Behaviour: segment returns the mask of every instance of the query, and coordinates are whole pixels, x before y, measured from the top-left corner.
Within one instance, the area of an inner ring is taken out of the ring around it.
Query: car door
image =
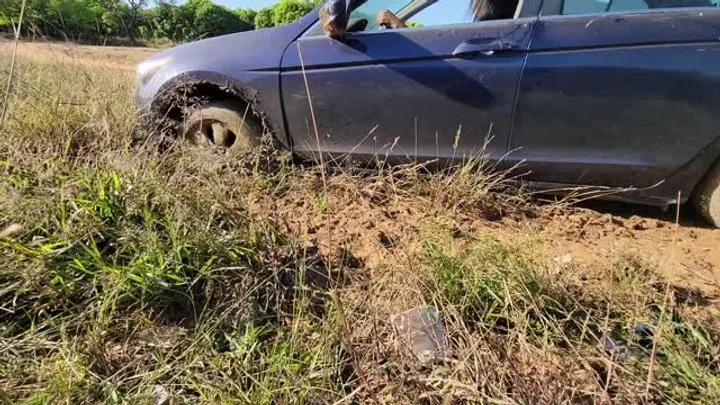
[[[676,197],[679,187],[666,184],[720,135],[720,8],[706,0],[545,0],[542,13],[535,30],[519,91],[519,97],[511,143],[511,161],[525,160],[531,180],[551,183],[629,187],[649,187],[659,184],[660,199]]]
[[[366,161],[376,158],[397,162],[460,159],[479,153],[490,130],[493,136],[486,152],[491,159],[499,159],[506,152],[517,85],[529,42],[534,17],[517,12],[517,19],[460,23],[445,15],[457,15],[457,10],[468,10],[467,0],[441,0],[423,10],[425,18],[421,27],[387,30],[377,30],[373,19],[380,9],[387,8],[400,14],[414,3],[407,0],[370,0],[350,15],[351,24],[367,25],[365,31],[349,33],[341,40],[326,37],[317,25],[289,46],[282,60],[281,89],[287,127],[295,152],[304,156],[316,156],[319,147],[333,159],[341,159],[349,153],[355,160]],[[315,136],[309,103],[313,106],[320,140]],[[527,0],[527,4],[538,4],[532,16],[539,10],[539,2]],[[410,20],[417,23],[418,14]]]

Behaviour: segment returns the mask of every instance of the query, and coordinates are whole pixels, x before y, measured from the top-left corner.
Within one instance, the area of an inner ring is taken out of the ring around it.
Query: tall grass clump
[[[15,231],[0,240],[0,394],[3,401],[37,403],[122,403],[134,400],[148,401],[159,388],[172,397],[208,403],[237,402],[254,403],[321,402],[344,396],[354,382],[336,327],[336,310],[325,298],[338,277],[328,273],[324,258],[313,246],[301,245],[279,231],[272,221],[252,218],[247,208],[246,190],[281,188],[283,170],[271,176],[253,176],[253,162],[237,162],[211,151],[172,147],[161,152],[152,139],[143,145],[132,145],[132,133],[137,130],[131,78],[125,73],[79,65],[21,60],[16,69],[6,122],[0,130],[0,230],[12,226]]]
[[[694,318],[688,310],[696,306],[676,298],[665,301],[665,292],[668,288],[672,297],[682,297],[682,291],[661,281],[657,267],[631,254],[623,254],[614,262],[592,269],[596,274],[571,266],[563,266],[542,256],[541,241],[529,234],[511,241],[490,237],[482,237],[460,247],[446,239],[428,238],[424,242],[426,270],[425,301],[444,309],[449,315],[449,343],[459,355],[451,367],[478,400],[502,394],[517,401],[517,394],[532,402],[554,403],[558,401],[696,403],[712,403],[717,401],[719,371],[716,356],[720,335],[713,325]],[[657,373],[648,377],[650,362],[655,364]],[[506,392],[495,391],[507,383]],[[653,341],[657,346],[657,353],[653,354]]]
[[[412,246],[404,246],[397,263],[379,271],[361,288],[350,288],[351,319],[367,377],[375,386],[379,397],[402,403],[685,403],[708,404],[717,402],[720,371],[717,356],[720,334],[714,321],[696,315],[708,304],[687,300],[689,291],[664,281],[658,266],[628,251],[605,263],[596,263],[590,268],[554,260],[544,252],[545,239],[531,232],[519,236],[459,235],[453,228],[425,227]],[[420,363],[404,339],[398,338],[391,316],[419,306],[435,306],[444,313],[442,349],[430,363]]]
[[[140,142],[130,75],[70,60],[55,61],[19,60],[0,137],[0,400],[4,403],[165,403],[246,403],[250,404],[331,403],[445,404],[450,403],[717,403],[720,399],[720,333],[710,311],[713,303],[697,291],[672,284],[662,276],[663,265],[631,252],[598,258],[588,265],[553,258],[544,233],[500,226],[507,215],[520,219],[538,215],[532,204],[512,182],[513,171],[497,171],[481,152],[457,167],[430,169],[436,162],[387,167],[364,173],[296,165],[286,154],[273,151],[234,156],[150,135]],[[435,306],[442,312],[443,350],[429,362],[420,362],[393,325],[393,315],[421,306]]]

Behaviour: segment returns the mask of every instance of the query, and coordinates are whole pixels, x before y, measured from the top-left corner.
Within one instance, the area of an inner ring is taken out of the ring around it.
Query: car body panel
[[[145,83],[140,86],[137,96],[141,105],[151,108],[166,95],[180,86],[190,83],[210,83],[237,93],[248,101],[252,102],[257,111],[261,111],[268,125],[276,132],[278,139],[286,143],[285,128],[280,97],[279,72],[281,59],[287,45],[302,33],[318,19],[316,10],[295,23],[270,29],[263,29],[220,36],[175,47],[158,53],[145,62],[150,62],[170,57],[170,63],[166,64]]]
[[[533,18],[434,28],[413,28],[367,33],[350,34],[341,40],[320,36],[302,37],[289,47],[282,63],[282,93],[289,131],[297,153],[304,156],[316,155],[318,147],[311,120],[306,80],[309,88],[320,136],[320,148],[336,160],[351,151],[357,160],[366,161],[374,157],[403,162],[468,158],[479,153],[491,128],[493,137],[488,146],[489,157],[496,160],[505,155],[518,81],[531,35]],[[453,55],[463,43],[482,47],[500,41],[508,48],[489,54]]]
[[[509,161],[523,161],[530,171],[529,180],[572,185],[599,185],[615,187],[654,188],[636,194],[652,196],[662,201],[672,201],[681,190],[686,198],[704,172],[695,171],[688,173],[680,170],[701,156],[703,149],[712,149],[720,133],[720,10],[707,9],[699,10],[675,9],[671,11],[657,11],[617,15],[553,16],[540,18],[531,45],[521,84],[510,146],[512,151]],[[683,175],[682,188],[678,190],[674,175]]]
[[[531,52],[551,51],[641,45],[704,42],[714,42],[720,39],[717,35],[720,25],[718,18],[720,8],[690,8],[656,9],[642,11],[576,15],[549,15],[548,7],[550,3],[546,2],[536,31],[531,44]]]
[[[610,194],[605,197],[662,206],[686,199],[720,153],[720,8],[667,9],[635,12],[558,16],[563,0],[543,0],[540,18],[541,0],[524,0],[519,19],[352,34],[341,40],[309,35],[318,22],[317,9],[295,23],[281,27],[229,35],[192,43],[158,53],[147,62],[171,60],[142,79],[137,94],[141,104],[153,108],[165,95],[189,83],[210,83],[251,103],[284,144],[302,157],[317,157],[318,148],[333,160],[350,154],[354,160],[367,161],[374,157],[392,162],[454,160],[479,153],[489,133],[494,138],[485,151],[492,160],[504,159],[504,168],[522,161],[530,172],[526,179],[541,188],[588,186],[600,191],[628,187],[639,188],[633,193]],[[456,53],[502,43],[491,52]],[[319,133],[316,139],[310,108],[312,102]]]

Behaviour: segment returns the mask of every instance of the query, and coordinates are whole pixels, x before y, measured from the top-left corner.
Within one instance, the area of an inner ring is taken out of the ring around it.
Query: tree
[[[309,2],[301,0],[282,0],[273,7],[272,10],[273,17],[272,15],[273,26],[278,26],[288,24],[294,22],[306,14],[312,11],[313,7]]]
[[[258,11],[251,9],[247,8],[245,9],[238,9],[234,11],[239,20],[242,21],[255,28],[255,19]]]
[[[109,26],[114,26],[115,33],[119,36],[124,36],[128,38],[133,45],[137,44],[136,36],[138,28],[142,23],[143,10],[147,5],[147,0],[104,0],[103,6],[109,14],[105,19]],[[86,0],[78,0],[81,1],[88,1]]]
[[[244,9],[230,10],[209,0],[188,0],[180,6],[173,0],[157,0],[157,7],[147,8],[148,0],[27,0],[22,35],[42,35],[47,37],[105,44],[108,39],[127,39],[135,45],[139,39],[168,39],[174,43],[178,43],[208,37],[258,28],[264,28],[291,23],[310,11],[323,0],[282,0],[273,7],[260,10]],[[0,0],[0,30],[10,31],[17,23],[22,0]]]
[[[267,28],[274,26],[273,19],[273,9],[269,8],[263,8],[257,12],[255,19],[255,23],[254,25],[256,29]]]
[[[175,43],[183,42],[188,40],[192,34],[192,26],[194,23],[194,11],[186,5],[180,6],[166,2],[162,2],[157,5],[155,13],[155,17],[151,24],[156,38],[166,38]]]
[[[97,32],[95,28],[98,24],[102,22],[102,16],[105,10],[100,4],[85,0],[49,0],[47,3],[46,14],[44,22],[52,24],[56,35],[58,34],[66,39],[80,40],[88,36],[92,36],[95,34],[102,34],[102,32]]]
[[[126,0],[129,4],[129,12],[125,14],[127,17],[121,20],[124,24],[128,35],[131,42],[134,46],[136,43],[136,32],[139,21],[140,14],[140,10],[147,5],[147,0]]]
[[[23,35],[27,35],[30,32],[40,31],[45,25],[45,20],[47,16],[47,0],[27,0],[23,24]],[[21,7],[21,0],[0,0],[0,29],[11,31],[17,26]]]
[[[198,37],[213,36],[221,35],[236,32],[245,31],[253,29],[253,25],[240,20],[238,16],[227,8],[217,5],[208,0],[191,0],[188,5],[194,7],[195,12],[194,29]]]

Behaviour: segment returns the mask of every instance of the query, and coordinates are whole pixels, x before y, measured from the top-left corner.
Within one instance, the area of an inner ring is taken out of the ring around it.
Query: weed
[[[0,374],[0,399],[9,403],[147,403],[158,384],[180,403],[448,403],[483,402],[524,403],[611,402],[716,403],[720,396],[719,333],[708,320],[695,314],[712,304],[662,278],[658,265],[630,252],[585,268],[575,265],[559,268],[545,256],[546,241],[535,233],[507,234],[472,231],[465,224],[531,213],[534,207],[508,181],[513,172],[496,173],[481,153],[457,167],[434,171],[422,164],[387,168],[378,158],[376,171],[360,174],[345,169],[329,173],[295,165],[289,155],[266,147],[259,153],[231,156],[152,136],[139,145],[129,136],[137,130],[131,79],[125,73],[61,60],[53,63],[20,59],[0,139]],[[423,366],[394,337],[389,316],[416,306],[433,304],[445,313],[448,356]],[[644,395],[650,360],[657,363],[648,399]]]

